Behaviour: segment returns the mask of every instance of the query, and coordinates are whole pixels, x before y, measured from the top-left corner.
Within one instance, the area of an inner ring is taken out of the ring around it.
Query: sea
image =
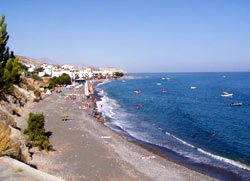
[[[99,84],[95,89],[96,93],[101,97],[97,103],[98,110],[104,114],[108,119],[106,125],[130,141],[134,141],[156,151],[178,163],[212,176],[221,180],[250,180],[250,72],[224,72],[220,73],[163,73],[129,74],[138,78],[131,79],[111,81]],[[231,106],[231,103],[242,103],[242,106]],[[222,96],[220,95],[233,94],[230,96]]]

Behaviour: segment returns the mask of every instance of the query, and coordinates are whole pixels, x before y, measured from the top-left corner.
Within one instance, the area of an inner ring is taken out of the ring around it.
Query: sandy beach
[[[83,99],[81,95],[84,89],[69,89],[63,88],[63,94],[71,93],[78,94],[75,100],[67,99],[60,94],[54,93],[44,100],[30,105],[29,112],[38,113],[43,113],[45,116],[45,126],[46,130],[50,135],[50,140],[56,151],[52,152],[40,152],[33,148],[33,158],[28,162],[33,165],[36,165],[38,169],[66,180],[215,180],[215,179],[203,174],[180,165],[168,160],[145,149],[138,145],[128,141],[104,125],[98,120],[90,116],[87,110],[78,109],[83,105]],[[69,121],[62,121],[61,114],[68,114]],[[22,129],[25,128],[25,124],[18,124]]]

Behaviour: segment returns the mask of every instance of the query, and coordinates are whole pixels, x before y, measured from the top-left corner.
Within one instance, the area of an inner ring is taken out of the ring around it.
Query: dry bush
[[[10,139],[10,129],[7,125],[3,124],[0,124],[0,156],[9,156],[16,159],[20,160],[21,158],[21,151],[19,146],[20,145],[14,142],[14,141]]]

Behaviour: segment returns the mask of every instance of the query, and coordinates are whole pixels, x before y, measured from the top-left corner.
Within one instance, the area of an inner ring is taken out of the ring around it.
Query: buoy
[[[168,91],[166,90],[161,90],[161,92],[165,93],[166,92]]]

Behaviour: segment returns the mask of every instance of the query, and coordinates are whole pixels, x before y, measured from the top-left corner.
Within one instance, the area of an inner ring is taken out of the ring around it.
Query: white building
[[[38,72],[38,76],[43,77],[45,74],[45,72]]]
[[[36,68],[35,65],[31,64],[25,64],[26,67],[28,67],[28,72],[34,72],[35,68]]]
[[[44,67],[44,72],[43,70],[44,74],[49,74],[47,75],[52,76],[53,65],[48,65]]]
[[[66,64],[66,65],[61,66],[62,69],[69,70],[73,71],[75,68],[75,66]]]
[[[75,75],[73,71],[65,70],[53,70],[52,73],[52,77],[58,77],[65,73],[66,74],[68,74],[69,75],[71,79],[75,79]]]

